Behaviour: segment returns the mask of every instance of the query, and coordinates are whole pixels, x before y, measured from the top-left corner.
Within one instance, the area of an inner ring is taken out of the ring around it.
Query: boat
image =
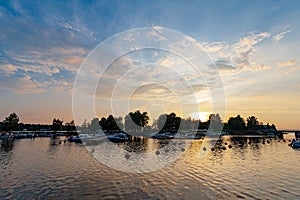
[[[8,139],[9,135],[8,133],[4,133],[0,134],[0,139]]]
[[[58,132],[57,131],[56,136],[66,136],[66,134],[61,132]]]
[[[26,134],[18,132],[17,134],[14,134],[14,138],[16,139],[20,139],[25,138],[28,136]]]
[[[173,134],[169,132],[161,132],[163,133],[158,133],[151,135],[151,138],[158,139],[173,139],[174,138],[174,134]]]
[[[33,138],[37,136],[33,133],[26,133],[26,138]]]
[[[104,132],[103,134],[99,133],[95,134],[88,134],[82,133],[79,135],[80,139],[85,140],[89,140],[101,138],[105,136]]]
[[[82,133],[78,136],[82,139],[89,139],[93,138],[93,135],[84,133]]]
[[[3,140],[8,139],[13,139],[14,137],[14,135],[6,132],[7,133],[4,133],[0,134],[0,139],[5,139]]]
[[[174,136],[175,139],[194,139],[195,135],[194,133],[184,132],[177,132]]]
[[[178,133],[174,134],[174,138],[176,139],[191,140],[195,139],[196,140],[201,139],[206,136],[204,135],[206,134],[200,134],[196,131],[193,130],[189,132],[176,132]],[[172,134],[171,136],[173,136]]]
[[[82,143],[82,142],[81,138],[77,135],[76,136],[72,136],[69,138],[68,139],[69,142]]]
[[[206,135],[199,134],[195,134],[194,139],[201,139],[205,137]]]
[[[293,139],[291,143],[288,145],[291,146],[293,148],[300,148],[300,139],[297,140]]]
[[[194,137],[194,139],[201,139],[206,136],[208,132],[207,129],[198,129]]]
[[[75,136],[70,136],[67,140],[70,142],[81,143],[85,144],[89,143],[88,144],[96,142],[93,140],[95,140],[99,139],[104,138],[105,135],[103,134],[87,134],[83,133]]]
[[[151,138],[155,138],[158,133],[159,132],[154,132],[150,134],[149,137]]]
[[[127,134],[122,132],[118,133],[115,133],[107,136],[108,139],[113,142],[125,142],[129,140],[129,138]]]

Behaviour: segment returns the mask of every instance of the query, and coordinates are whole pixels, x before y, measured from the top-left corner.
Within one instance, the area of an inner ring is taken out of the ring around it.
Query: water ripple
[[[300,163],[299,151],[294,151],[286,143],[273,140],[269,143],[262,144],[261,138],[236,138],[224,137],[217,145],[215,150],[203,158],[199,158],[199,152],[202,148],[203,141],[194,141],[190,147],[179,159],[158,171],[139,174],[121,172],[110,168],[100,163],[86,150],[84,146],[73,143],[63,143],[59,145],[52,145],[48,138],[39,138],[32,140],[19,140],[12,143],[1,145],[0,156],[0,170],[1,174],[0,185],[0,199],[126,199],[267,199],[299,199],[300,179],[297,175],[298,167]],[[232,149],[227,146],[232,144]],[[222,147],[228,147],[223,151]],[[133,146],[132,148],[139,149]]]

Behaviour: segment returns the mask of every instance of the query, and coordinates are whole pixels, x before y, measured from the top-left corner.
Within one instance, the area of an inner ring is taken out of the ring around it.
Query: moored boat
[[[25,138],[28,136],[24,133],[17,132],[19,133],[14,134],[14,138],[16,139],[20,139]]]
[[[57,131],[56,136],[66,136],[66,134],[61,132],[58,132]]]
[[[76,136],[72,136],[69,138],[68,139],[69,142],[82,143],[82,142],[81,138],[77,135]]]
[[[174,134],[173,134],[169,132],[164,132],[160,133],[157,133],[152,135],[151,138],[158,139],[173,139],[174,138]]]
[[[26,138],[33,138],[37,136],[33,133],[31,132],[30,132],[31,133],[26,133]]]
[[[3,134],[0,134],[0,139],[8,139],[9,135],[10,134],[5,133],[1,133]]]
[[[0,134],[0,139],[4,139],[2,140],[9,139],[14,139],[14,135],[10,133],[5,132],[7,133],[4,133]]]
[[[122,132],[118,133],[115,133],[111,135],[108,135],[107,137],[110,141],[115,142],[125,142],[129,140],[129,138],[127,134]]]
[[[300,139],[297,140],[293,139],[291,143],[288,145],[291,146],[293,148],[300,148]]]

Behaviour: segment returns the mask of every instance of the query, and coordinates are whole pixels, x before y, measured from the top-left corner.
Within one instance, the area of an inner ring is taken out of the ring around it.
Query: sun
[[[200,122],[204,122],[207,121],[209,117],[209,113],[207,112],[194,112],[196,113],[191,113],[190,116],[191,117],[195,119],[199,119],[202,121]]]

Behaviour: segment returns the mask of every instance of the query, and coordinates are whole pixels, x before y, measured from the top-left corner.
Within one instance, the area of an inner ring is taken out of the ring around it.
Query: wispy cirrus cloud
[[[40,92],[46,92],[48,88],[61,88],[57,91],[62,91],[61,86],[66,87],[66,90],[70,90],[67,87],[71,86],[75,78],[76,72],[79,67],[81,57],[72,57],[77,59],[73,63],[64,62],[62,57],[61,63],[55,60],[59,58],[52,55],[47,58],[47,62],[43,63],[43,58],[36,56],[33,60],[28,57],[27,59],[25,55],[22,59],[14,58],[9,56],[3,57],[0,63],[1,67],[0,72],[1,75],[7,78],[1,78],[0,81],[1,85],[5,85],[5,89],[8,90],[11,86],[12,92],[19,91],[15,88],[20,86],[20,91],[32,93],[35,91]],[[40,87],[44,85],[43,89],[33,90],[33,86],[30,90],[24,90],[22,86],[24,85],[29,86],[29,84]],[[55,86],[60,82],[64,82],[59,87]],[[18,77],[32,77],[29,79],[27,78],[26,80]],[[14,84],[7,84],[11,80],[13,80]],[[29,81],[34,78],[34,83]],[[25,80],[26,84],[22,84]],[[17,84],[18,81],[21,84]],[[69,84],[65,84],[66,81]]]
[[[258,63],[252,60],[252,57],[256,50],[258,45],[262,42],[270,37],[270,33],[266,32],[260,33],[251,33],[248,36],[240,38],[239,41],[233,44],[229,44],[224,42],[214,42],[212,43],[204,42],[203,45],[204,50],[210,55],[216,66],[220,71],[221,74],[226,73],[226,74],[231,73],[239,73],[245,71],[258,71],[265,70],[271,67],[262,63]]]
[[[273,37],[272,35],[272,39],[278,42],[285,38],[285,35],[293,30],[294,29],[291,29],[287,27],[286,26],[285,30],[279,33],[274,35]]]
[[[17,77],[11,77],[0,75],[1,79],[1,82],[0,89],[5,90],[12,92],[16,94],[30,94],[41,93],[45,92],[47,88],[45,83],[42,83],[32,79],[32,77],[28,76],[28,75],[16,78]]]
[[[294,59],[290,60],[281,62],[278,63],[278,67],[286,67],[293,66],[296,62],[296,60]]]
[[[21,87],[20,91],[32,93],[34,91],[41,92],[45,92],[50,88],[58,89],[60,92],[62,87],[66,87],[69,91],[69,86],[73,83],[76,73],[82,61],[93,46],[95,41],[95,34],[80,21],[76,16],[70,17],[72,13],[70,9],[66,9],[63,15],[59,12],[60,8],[56,6],[59,2],[46,6],[39,3],[14,1],[0,3],[0,11],[1,15],[0,22],[1,27],[0,48],[0,70],[1,76],[7,77],[0,80],[0,84],[7,90],[11,87],[11,93],[17,91],[15,87]],[[17,82],[26,82],[27,87],[30,83],[35,87],[41,88],[42,84],[44,84],[43,90],[23,90],[22,85]],[[11,79],[15,79],[14,84],[7,84]],[[64,7],[67,5],[59,5]],[[23,77],[27,77],[26,81]]]

